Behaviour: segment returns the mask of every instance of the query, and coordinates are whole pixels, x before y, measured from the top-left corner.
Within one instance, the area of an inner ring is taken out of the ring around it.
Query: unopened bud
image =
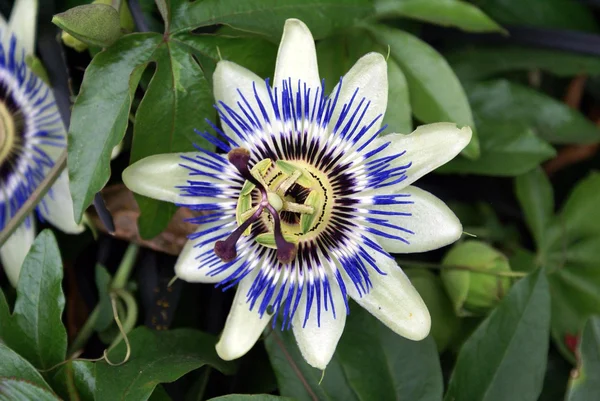
[[[442,263],[449,267],[441,271],[441,278],[455,309],[456,313],[463,316],[484,314],[490,309],[496,306],[511,287],[511,279],[501,274],[511,271],[508,259],[501,253],[483,242],[472,240],[455,245],[446,255]]]

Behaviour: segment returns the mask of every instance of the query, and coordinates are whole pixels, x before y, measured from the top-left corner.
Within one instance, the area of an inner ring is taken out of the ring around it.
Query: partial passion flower
[[[53,166],[66,146],[66,132],[50,88],[27,67],[25,60],[26,55],[33,54],[37,2],[18,0],[14,6],[9,26],[0,14],[0,219],[0,229],[4,229],[8,222],[28,199]],[[84,228],[75,223],[66,170],[60,176],[36,209],[39,218],[48,221],[63,231],[69,233],[80,233]],[[0,249],[0,258],[11,284],[16,285],[23,261],[30,248],[35,236],[35,222],[33,216],[28,216]]]
[[[463,232],[460,222],[444,203],[432,195],[409,184],[456,156],[469,143],[472,130],[445,123],[422,126],[409,135],[392,134],[379,137],[388,96],[387,67],[383,55],[368,53],[353,66],[328,97],[319,78],[314,41],[306,25],[297,19],[287,20],[278,54],[273,85],[232,62],[220,61],[213,76],[215,97],[222,128],[213,127],[218,135],[199,133],[219,150],[212,152],[199,148],[196,153],[154,155],[131,165],[123,174],[124,183],[135,192],[205,212],[193,221],[200,225],[183,250],[175,266],[177,277],[192,282],[215,283],[224,289],[239,286],[216,351],[226,360],[241,357],[251,348],[271,319],[273,326],[292,328],[303,356],[311,366],[324,369],[332,357],[349,312],[349,296],[397,333],[416,341],[428,336],[431,318],[421,298],[389,253],[422,252],[455,242]]]

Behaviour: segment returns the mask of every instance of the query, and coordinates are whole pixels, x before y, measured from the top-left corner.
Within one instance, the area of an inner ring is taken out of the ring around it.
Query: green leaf
[[[148,401],[170,401],[172,400],[162,385],[158,385],[152,393],[152,394]]]
[[[53,23],[74,37],[89,45],[103,47],[109,47],[122,36],[120,17],[119,13],[115,8],[110,5],[102,4],[87,4],[72,8],[62,13],[55,15],[52,19]]]
[[[87,67],[81,89],[73,107],[68,143],[68,166],[71,192],[74,204],[75,219],[80,220],[87,206],[91,204],[94,196],[106,183],[110,175],[110,158],[112,150],[122,139],[128,126],[129,114],[133,95],[145,66],[148,62],[153,50],[163,39],[163,35],[152,33],[126,35],[107,50],[98,54]]]
[[[365,35],[363,31],[354,29],[342,34],[330,36],[321,40],[316,43],[316,48],[320,78],[325,79],[325,92],[330,94],[339,81],[354,64],[357,60],[368,52],[375,51],[385,54],[386,49],[377,44],[369,35]]]
[[[513,71],[540,69],[562,77],[570,77],[581,74],[596,76],[600,74],[600,59],[596,57],[583,55],[571,52],[566,52],[528,47],[506,46],[487,47],[477,46],[458,50],[445,54],[446,58],[459,78],[464,81],[479,81],[503,73]]]
[[[566,401],[585,401],[595,399],[600,393],[600,317],[596,317],[591,318],[587,323],[580,341],[579,352],[581,360],[581,364],[577,370],[577,376],[570,380]]]
[[[477,5],[492,18],[502,24],[510,24],[574,30],[597,32],[598,26],[590,9],[581,2],[574,1],[556,0],[528,1],[516,0],[478,0]]]
[[[413,128],[411,110],[411,105],[409,97],[409,90],[407,80],[402,70],[398,64],[394,59],[388,59],[387,63],[388,77],[388,100],[387,107],[382,124],[388,124],[387,132],[403,133],[407,134],[412,132]]]
[[[255,37],[241,37],[242,33],[237,30],[217,35],[196,35],[180,34],[176,35],[177,39],[191,47],[203,55],[212,59],[214,63],[221,59],[231,61],[248,69],[263,78],[273,77],[275,67],[275,63],[278,47],[273,43],[264,39]],[[207,78],[211,77],[213,74],[206,74]]]
[[[577,111],[572,109],[565,104],[546,95],[529,88],[503,80],[495,80],[466,86],[471,106],[476,112],[477,118],[488,121],[519,123],[533,128],[535,133],[545,140],[556,144],[579,143],[594,143],[600,141],[600,131],[596,126]]]
[[[12,401],[21,400],[26,401],[30,400],[41,401],[61,401],[50,390],[43,388],[24,380],[13,378],[0,377],[0,401]]]
[[[18,283],[16,300],[13,315],[5,330],[3,339],[7,345],[24,357],[38,369],[48,369],[65,360],[67,342],[67,334],[62,322],[62,315],[65,303],[65,299],[62,290],[63,271],[61,258],[55,238],[50,230],[44,230],[38,235],[29,252],[23,264]]]
[[[373,13],[373,6],[370,0],[264,0],[259,2],[251,0],[206,0],[199,2],[191,2],[184,0],[177,0],[171,7],[172,21],[171,26],[173,34],[182,31],[190,31],[199,27],[221,24],[228,25],[238,29],[264,35],[278,41],[281,35],[285,20],[291,17],[298,18],[307,24],[316,39],[324,38],[333,32],[352,25],[357,21],[369,16]]]
[[[58,395],[65,399],[75,399],[85,401],[94,401],[96,365],[94,363],[86,361],[73,361],[60,367],[52,377],[51,382],[54,389]]]
[[[0,360],[2,361],[0,364],[0,377],[16,377],[27,381],[31,383],[42,387],[46,389],[50,390],[50,386],[45,381],[41,375],[28,361],[0,341]]]
[[[194,143],[206,148],[208,143],[195,133],[194,129],[205,131],[208,127],[204,119],[215,121],[212,92],[199,65],[194,59],[186,46],[182,46],[175,39],[159,43],[148,60],[156,64],[156,70],[148,86],[136,113],[130,162],[133,163],[147,156],[162,153],[170,153],[194,150]],[[165,228],[177,207],[152,199],[136,195],[141,214],[138,221],[140,234],[143,238],[153,238]]]
[[[208,401],[292,401],[292,398],[263,394],[255,395],[231,394],[231,395],[222,396],[220,397],[212,398]]]
[[[477,7],[469,3],[458,0],[379,0],[375,2],[376,14],[381,17],[405,17],[444,26],[453,26],[469,32],[504,32],[504,29],[500,26]]]
[[[516,283],[502,302],[483,322],[463,345],[457,359],[456,365],[452,374],[445,400],[478,400],[482,401],[509,400],[536,401],[541,391],[546,364],[550,318],[550,295],[545,275],[541,269]]]
[[[512,269],[512,270],[516,271],[529,273],[534,271],[537,267],[536,254],[528,249],[523,248],[519,246],[510,249],[509,259],[509,263]]]
[[[322,372],[309,366],[303,359],[297,347],[291,331],[279,332],[273,331],[266,340],[267,349],[279,383],[281,394],[300,400],[338,400],[342,401],[403,399],[412,400],[440,400],[443,389],[442,375],[435,344],[432,338],[417,342],[404,339],[390,330],[356,304],[351,304],[352,310],[347,320],[345,329],[334,356],[327,368],[320,384]]]
[[[538,136],[528,127],[519,123],[481,120],[476,118],[481,152],[481,157],[475,160],[470,160],[463,158],[456,158],[440,168],[437,172],[454,173],[468,173],[480,175],[503,176],[513,176],[525,173],[545,161],[555,156],[556,152],[552,146]]]
[[[216,341],[214,337],[198,331],[189,329],[180,329],[168,331],[152,331],[144,327],[138,327],[129,334],[129,338],[131,345],[131,355],[128,362],[120,366],[111,366],[103,362],[96,364],[96,401],[105,401],[125,400],[129,401],[146,400],[152,393],[155,387],[160,383],[172,382],[191,371],[207,364],[226,374],[232,374],[233,366],[230,362],[225,362],[218,357],[214,348]],[[122,361],[127,351],[123,342],[109,352],[108,358],[112,361]]]
[[[527,173],[516,177],[515,182],[516,194],[522,209],[527,224],[539,248],[543,242],[545,233],[553,216],[554,208],[554,197],[551,184],[547,176],[541,168],[537,168]]]
[[[370,25],[366,27],[382,46],[390,46],[392,60],[396,61],[405,75],[408,87],[413,115],[423,122],[428,123],[443,121],[454,122],[462,126],[467,125],[473,129],[473,138],[470,143],[463,151],[464,155],[473,159],[479,157],[479,144],[469,103],[462,87],[449,65],[437,51],[418,38],[406,32],[380,25]]]
[[[590,174],[584,179],[580,181],[570,195],[561,212],[562,227],[565,231],[565,235],[571,240],[575,240],[585,236],[600,235],[600,226],[598,222],[600,218],[600,187],[600,173],[595,172]]]
[[[559,348],[567,358],[572,358],[571,351],[565,347],[565,336],[579,335],[590,315],[600,314],[600,257],[598,253],[600,246],[600,228],[596,223],[599,217],[600,187],[600,173],[592,173],[578,184],[569,196],[561,211],[553,220],[545,235],[544,247],[538,250],[538,257],[548,265],[548,278],[552,291],[552,335]]]
[[[0,287],[0,339],[3,339],[7,335],[10,330],[11,325],[10,314],[10,310],[4,294],[4,293]]]
[[[206,48],[196,49],[179,39],[189,39],[192,35],[186,33],[178,36],[169,36],[165,41],[160,34],[127,35],[108,50],[96,56],[86,71],[80,94],[75,104],[71,126],[69,155],[69,167],[71,174],[71,187],[77,216],[90,203],[94,194],[106,183],[109,176],[109,161],[110,151],[122,138],[127,127],[133,95],[142,73],[149,63],[156,67],[136,112],[131,153],[131,163],[154,154],[194,150],[193,143],[207,147],[207,142],[195,134],[194,129],[205,130],[208,126],[204,119],[215,120],[212,93],[204,72],[195,58],[197,52],[201,53]],[[136,195],[141,214],[138,223],[141,237],[152,238],[164,229],[176,210],[175,206]],[[106,83],[106,76],[112,77]]]

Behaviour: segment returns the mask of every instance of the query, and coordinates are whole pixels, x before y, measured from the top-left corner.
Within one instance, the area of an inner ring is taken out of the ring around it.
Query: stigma
[[[283,210],[286,203],[282,198],[285,193],[270,191],[261,175],[250,170],[248,165],[250,161],[250,152],[244,148],[234,148],[228,154],[228,160],[238,171],[242,177],[246,179],[246,190],[242,189],[241,193],[246,199],[250,199],[253,190],[258,190],[259,196],[259,201],[255,207],[248,207],[238,220],[238,227],[224,240],[216,241],[214,248],[215,254],[224,262],[232,262],[237,256],[236,245],[241,236],[250,229],[252,224],[262,218],[263,212],[267,212],[271,217],[273,224],[272,236],[277,250],[277,259],[282,263],[286,264],[293,261],[297,253],[297,244],[292,241],[286,240],[282,231],[281,219],[279,212]]]

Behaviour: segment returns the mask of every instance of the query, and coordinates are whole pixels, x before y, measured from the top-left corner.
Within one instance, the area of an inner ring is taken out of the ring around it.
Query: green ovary
[[[274,163],[269,159],[263,159],[250,170],[253,177],[266,188],[268,202],[280,215],[282,227],[282,232],[286,240],[295,243],[309,241],[316,237],[325,227],[331,212],[331,195],[332,191],[327,176],[303,161],[286,161],[280,160]],[[242,189],[237,203],[236,214],[237,225],[240,225],[254,214],[260,207],[259,203],[261,199],[260,193],[252,182],[246,181]],[[264,246],[275,248],[273,237],[273,217],[264,209],[261,214],[262,221],[269,231],[256,237],[257,242]],[[243,234],[250,235],[251,225]]]

